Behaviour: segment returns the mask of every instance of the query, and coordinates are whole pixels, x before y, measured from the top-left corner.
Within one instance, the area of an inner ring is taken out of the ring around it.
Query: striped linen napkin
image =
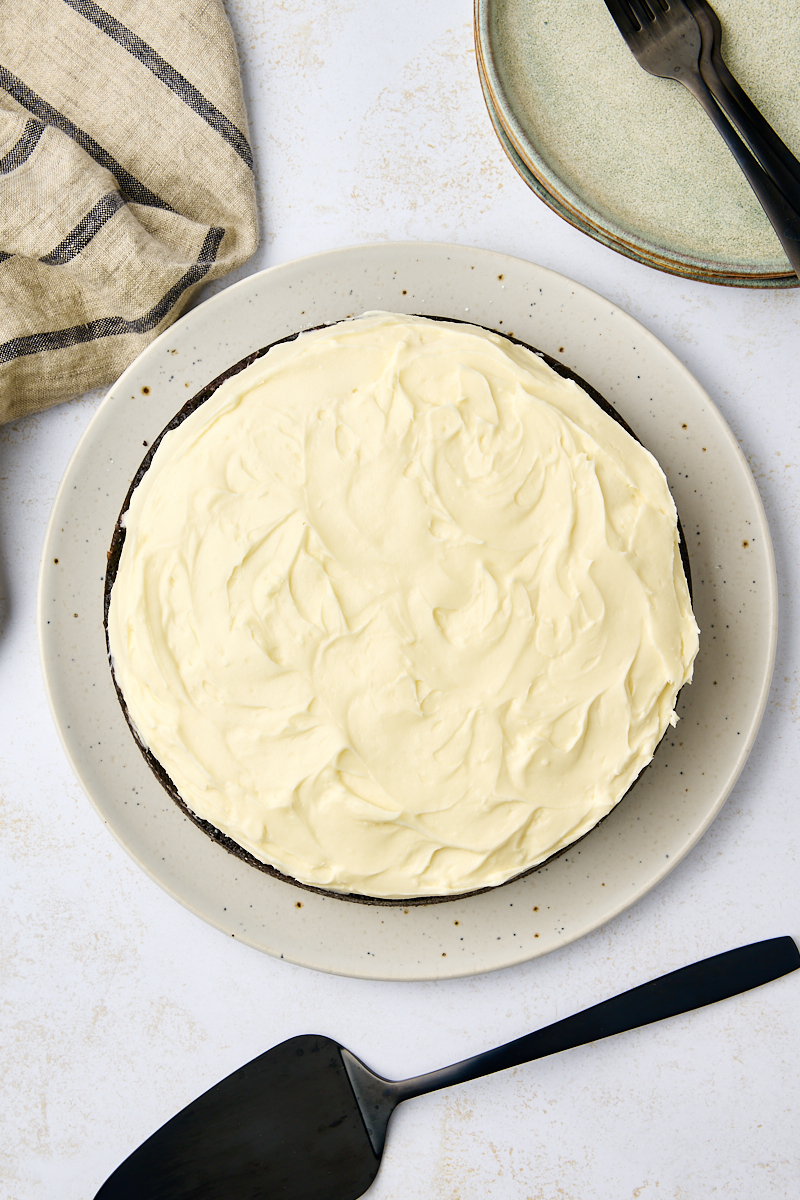
[[[220,276],[247,261],[257,245],[256,205],[250,145],[235,46],[221,0],[112,0],[101,7],[92,0],[2,0],[0,7],[0,424],[114,380],[142,349],[180,315],[201,282]]]

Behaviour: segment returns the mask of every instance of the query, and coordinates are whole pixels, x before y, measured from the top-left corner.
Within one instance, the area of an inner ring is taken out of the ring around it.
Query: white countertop
[[[626,309],[671,348],[707,390],[738,438],[763,498],[774,541],[781,605],[777,663],[767,711],[753,753],[721,815],[686,859],[640,903],[595,933],[532,963],[481,977],[438,983],[378,983],[328,976],[269,958],[207,926],[158,889],[104,829],[71,773],[50,719],[40,674],[35,628],[38,562],[47,516],[61,475],[102,391],[0,429],[0,887],[4,903],[0,929],[0,1196],[5,1200],[90,1200],[106,1176],[141,1140],[207,1087],[280,1040],[300,1032],[327,1033],[388,1077],[414,1075],[499,1044],[690,961],[760,938],[800,932],[798,768],[800,513],[800,290],[743,290],[691,283],[631,262],[578,233],[545,208],[518,177],[493,134],[477,80],[469,0],[407,0],[398,7],[347,0],[300,0],[267,6],[228,0],[240,49],[260,190],[262,246],[238,276],[318,250],[383,239],[449,241],[508,252],[571,276]],[[369,1200],[624,1200],[774,1199],[797,1196],[800,1165],[799,976],[790,976],[732,1001],[404,1105],[393,1119],[385,1159]]]

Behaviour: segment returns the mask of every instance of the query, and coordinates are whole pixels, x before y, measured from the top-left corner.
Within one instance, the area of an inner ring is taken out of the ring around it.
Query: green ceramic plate
[[[484,94],[497,134],[519,173],[538,195],[571,224],[629,257],[673,273],[710,282],[753,287],[781,287],[797,285],[776,236],[726,147],[694,99],[680,84],[651,77],[639,67],[620,36],[602,0],[475,0],[476,47]],[[724,30],[724,53],[730,68],[786,143],[800,156],[800,47],[795,32],[798,0],[714,0]]]

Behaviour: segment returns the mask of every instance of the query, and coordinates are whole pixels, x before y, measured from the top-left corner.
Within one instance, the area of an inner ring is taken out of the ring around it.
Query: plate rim
[[[762,679],[748,734],[729,770],[726,784],[682,850],[617,905],[608,906],[556,945],[516,955],[501,962],[437,971],[363,972],[321,965],[306,956],[282,953],[280,957],[314,969],[363,979],[426,980],[466,977],[525,962],[582,937],[618,916],[664,879],[699,840],[720,811],[737,780],[755,740],[768,699],[777,643],[777,582],[773,549],[761,496],[735,436],[703,388],[676,355],[635,318],[614,304],[612,309],[667,356],[689,386],[702,396],[742,468],[761,527],[770,570],[767,591],[771,620],[769,661],[762,664]],[[230,928],[179,892],[130,846],[114,826],[84,778],[85,773],[64,730],[48,672],[44,598],[49,554],[54,532],[74,468],[106,413],[121,401],[120,396],[145,359],[157,354],[164,342],[174,336],[175,325],[160,335],[126,370],[106,396],[79,439],[55,495],[42,545],[37,602],[37,627],[41,666],[48,703],[62,744],[73,771],[96,811],[129,856],[167,893],[206,922],[229,934]],[[394,252],[441,252],[446,256],[486,256],[497,263],[511,263],[566,284],[595,303],[613,304],[591,289],[551,269],[508,254],[445,242],[375,242],[323,251],[273,266],[236,282],[184,315],[176,325],[191,326],[197,312],[235,304],[237,295],[270,276],[352,255],[371,254],[388,257]],[[236,934],[240,940],[277,957],[277,952],[264,945],[262,940]],[[338,899],[329,902],[342,905]]]

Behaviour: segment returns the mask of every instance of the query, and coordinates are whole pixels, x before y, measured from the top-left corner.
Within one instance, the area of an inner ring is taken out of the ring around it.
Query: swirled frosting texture
[[[537,355],[480,329],[388,314],[371,314],[282,344],[232,379],[164,439],[131,500],[107,625],[114,670],[136,731],[167,771],[188,805],[259,859],[310,885],[378,897],[449,895],[503,882],[580,837],[614,806],[649,760],[674,713],[676,693],[690,677],[699,639],[679,554],[675,507],[655,459],[572,382],[557,376]]]

